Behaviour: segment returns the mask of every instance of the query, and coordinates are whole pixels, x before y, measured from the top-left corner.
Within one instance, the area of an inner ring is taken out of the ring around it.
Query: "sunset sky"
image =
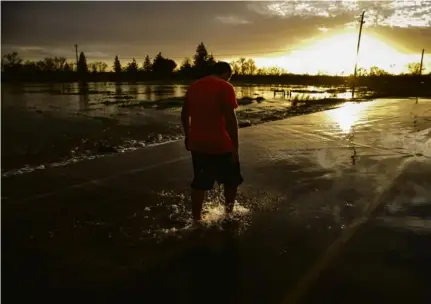
[[[259,67],[278,65],[294,73],[311,73],[350,74],[353,69],[360,13],[366,9],[366,15],[361,48],[360,65],[367,67],[375,65],[395,73],[403,72],[408,62],[419,61],[422,48],[431,53],[431,0],[425,1],[291,1],[278,2],[269,1],[257,2],[239,2],[235,1],[221,2],[167,2],[163,1],[151,2],[1,2],[2,54],[17,50],[25,59],[41,59],[48,56],[62,56],[74,60],[74,43],[79,44],[79,50],[85,52],[88,61],[105,61],[110,65],[117,54],[124,65],[134,57],[141,63],[147,53],[152,57],[160,51],[166,57],[173,58],[179,65],[185,57],[192,57],[199,42],[204,42],[217,59],[231,60],[240,57],[253,57]],[[425,55],[426,72],[431,72],[431,55]]]

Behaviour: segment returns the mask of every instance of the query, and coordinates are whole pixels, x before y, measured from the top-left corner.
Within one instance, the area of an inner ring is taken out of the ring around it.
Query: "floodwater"
[[[5,254],[8,261],[5,273],[12,290],[19,286],[36,295],[46,291],[47,296],[76,286],[76,298],[82,298],[90,286],[104,286],[94,292],[101,300],[115,295],[144,301],[155,296],[161,303],[201,303],[203,298],[207,303],[429,303],[428,275],[431,250],[430,242],[431,168],[431,99],[388,99],[359,103],[347,102],[334,109],[265,124],[241,130],[241,164],[245,181],[241,188],[235,215],[240,235],[234,235],[236,228],[223,230],[222,194],[218,187],[210,193],[205,206],[204,222],[208,227],[201,236],[190,229],[190,200],[187,192],[191,169],[190,159],[181,141],[84,163],[2,179],[2,204]],[[37,269],[29,274],[28,268]]]
[[[179,119],[179,112],[187,85],[168,85],[97,83],[91,83],[85,86],[74,83],[68,84],[21,84],[17,85],[7,84],[2,85],[2,176],[13,175],[98,157],[108,154],[123,152],[177,140],[183,135]],[[313,112],[313,104],[318,105],[321,100],[331,100],[323,106],[327,108],[339,104],[341,99],[350,97],[350,92],[344,88],[285,86],[235,86],[240,106],[238,115],[241,126],[248,126],[266,121],[282,119],[288,115],[296,115],[305,111]],[[291,111],[292,101],[307,102],[307,106],[297,111]],[[274,90],[291,90],[289,96],[274,95]]]

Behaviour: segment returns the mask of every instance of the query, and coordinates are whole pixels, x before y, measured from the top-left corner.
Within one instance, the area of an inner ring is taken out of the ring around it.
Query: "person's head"
[[[229,63],[220,61],[218,62],[216,62],[212,68],[212,74],[223,79],[227,81],[231,78],[232,74],[232,69]]]

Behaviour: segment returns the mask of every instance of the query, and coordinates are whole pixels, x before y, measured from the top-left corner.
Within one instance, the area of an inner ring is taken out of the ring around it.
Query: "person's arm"
[[[236,115],[235,110],[238,106],[236,99],[235,92],[232,85],[227,86],[223,93],[222,99],[222,112],[224,116],[226,124],[226,129],[231,140],[235,151],[234,152],[238,153],[239,149],[238,130],[238,123]]]
[[[181,119],[184,132],[185,136],[185,144],[187,150],[188,148],[188,137],[190,128],[189,121],[190,116],[189,112],[188,93],[186,93],[185,99],[182,108],[181,115]]]

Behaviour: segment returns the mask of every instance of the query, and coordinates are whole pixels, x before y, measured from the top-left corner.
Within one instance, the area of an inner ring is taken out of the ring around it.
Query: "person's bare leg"
[[[202,212],[203,204],[205,196],[205,191],[203,190],[192,189],[191,191],[192,209],[192,213],[193,219],[196,223],[197,222],[201,221],[202,217]]]
[[[236,186],[226,186],[225,184],[224,188],[225,204],[225,210],[226,214],[231,214],[233,211],[234,206],[238,187]]]

